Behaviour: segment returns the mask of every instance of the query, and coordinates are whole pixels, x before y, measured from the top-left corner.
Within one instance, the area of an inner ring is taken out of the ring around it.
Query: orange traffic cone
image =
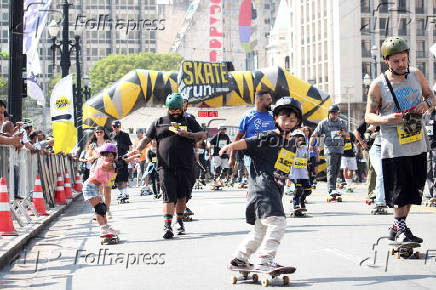
[[[37,174],[34,187],[33,196],[32,201],[35,208],[40,215],[49,215],[46,211],[44,202],[43,198],[43,194],[41,185],[40,176],[41,175]]]
[[[9,196],[6,184],[6,179],[1,177],[0,182],[0,232],[2,236],[18,236],[14,228],[10,211],[9,198]]]
[[[71,183],[69,174],[68,170],[66,170],[65,177],[65,182],[64,186],[65,190],[65,195],[67,199],[71,199],[73,198],[72,193]]]
[[[66,200],[65,191],[64,189],[62,177],[60,173],[58,173],[57,183],[55,193],[55,203],[60,204],[66,204]]]
[[[76,171],[76,178],[74,188],[74,190],[78,192],[82,192],[82,182],[79,171]]]

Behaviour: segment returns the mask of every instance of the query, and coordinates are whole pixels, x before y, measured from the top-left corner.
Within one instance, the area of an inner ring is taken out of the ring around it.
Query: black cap
[[[118,120],[116,120],[112,122],[112,127],[118,128],[121,127],[121,122]]]

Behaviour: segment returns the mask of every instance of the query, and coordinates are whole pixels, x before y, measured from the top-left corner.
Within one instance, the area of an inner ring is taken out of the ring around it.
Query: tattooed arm
[[[380,88],[378,87],[377,83],[373,81],[370,87],[368,94],[368,98],[365,116],[365,122],[375,125],[380,125],[390,123],[396,124],[402,121],[402,113],[393,113],[386,116],[379,116],[378,113],[382,101]]]

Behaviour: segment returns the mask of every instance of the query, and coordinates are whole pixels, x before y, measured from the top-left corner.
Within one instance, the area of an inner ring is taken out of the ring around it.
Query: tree
[[[159,54],[148,52],[143,52],[145,53],[131,54],[127,55],[113,54],[99,60],[90,68],[89,78],[92,85],[92,93],[95,94],[107,87],[124,76],[130,71],[136,69],[140,69],[164,71],[178,70],[181,62],[183,61],[183,57],[178,54],[173,53],[165,54]]]

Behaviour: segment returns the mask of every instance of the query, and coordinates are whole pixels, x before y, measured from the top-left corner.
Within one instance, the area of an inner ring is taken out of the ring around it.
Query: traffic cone
[[[71,183],[69,174],[68,170],[66,170],[65,177],[65,185],[64,183],[65,193],[66,199],[71,199],[73,198],[72,194]]]
[[[63,184],[62,177],[60,173],[58,173],[57,183],[55,193],[55,203],[60,204],[66,204],[66,199],[65,192]]]
[[[76,179],[75,181],[74,190],[78,192],[82,192],[82,182],[79,171],[76,171]]]
[[[44,202],[43,198],[43,194],[41,185],[40,176],[41,175],[37,174],[34,187],[33,196],[32,201],[35,208],[40,215],[49,215],[46,211]]]
[[[14,228],[10,211],[9,198],[9,196],[6,184],[6,179],[1,177],[0,182],[0,232],[2,236],[18,236]]]

